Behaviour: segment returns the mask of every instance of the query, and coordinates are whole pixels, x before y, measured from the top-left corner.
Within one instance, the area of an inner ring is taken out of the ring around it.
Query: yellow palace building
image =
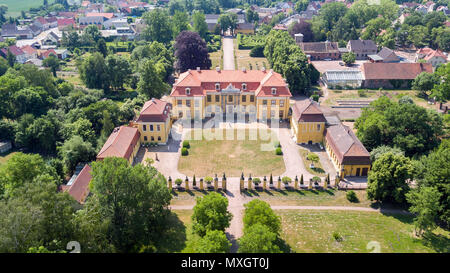
[[[270,70],[227,70],[221,71],[218,67],[214,70],[189,70],[181,74],[173,86],[170,96],[173,104],[173,114],[174,118],[203,119],[214,114],[223,113],[254,114],[259,119],[267,119],[274,118],[287,119],[289,110],[289,99],[292,95],[285,81],[280,74]]]

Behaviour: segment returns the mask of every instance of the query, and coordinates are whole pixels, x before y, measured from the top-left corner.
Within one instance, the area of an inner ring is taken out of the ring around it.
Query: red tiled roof
[[[286,83],[280,74],[272,71],[252,70],[245,71],[237,70],[225,70],[221,71],[211,70],[190,70],[181,74],[180,76],[173,86],[171,96],[205,96],[206,93],[217,92],[228,87],[239,89],[242,90],[242,85],[244,82],[247,86],[246,92],[254,92],[256,96],[264,96],[275,97],[279,96],[290,97],[292,96]],[[271,88],[276,88],[277,90],[275,95],[271,95]],[[215,84],[220,83],[220,90],[216,91]],[[186,88],[190,88],[190,95],[186,95]]]
[[[137,128],[130,127],[124,126],[120,126],[122,127],[115,128],[105,143],[100,151],[97,156],[97,160],[101,160],[107,157],[120,157],[124,158],[128,160],[132,153],[140,138],[140,134]]]
[[[103,17],[110,19],[114,17],[114,14],[112,13],[101,13],[95,12],[91,12],[86,14],[86,17],[98,16]]]
[[[138,122],[165,122],[169,116],[169,113],[172,107],[173,106],[169,103],[158,99],[153,99],[151,100],[146,102],[143,107],[138,118],[135,120]]]
[[[54,49],[50,49],[48,50],[47,50],[42,53],[41,54],[41,58],[44,59],[48,58],[51,55],[53,55],[57,57],[57,54],[55,50]]]
[[[433,58],[434,57],[440,57],[445,59],[446,60],[447,60],[447,56],[440,50],[439,49],[437,50],[433,50],[427,54],[424,58],[424,59],[428,61],[429,60]]]
[[[8,53],[8,48],[9,50],[12,54],[16,56],[23,55],[24,53],[20,48],[15,45],[13,45],[7,48],[3,48],[2,51],[5,55],[6,57]]]
[[[308,99],[306,99],[301,101],[297,101],[293,107],[292,108],[294,121],[295,120],[298,122],[326,122],[326,120],[322,112],[316,102]]]
[[[370,164],[370,154],[356,136],[350,128],[341,124],[328,127],[325,132],[325,137],[330,146],[337,158],[340,163],[344,165],[349,164],[357,164],[366,165]]]
[[[431,64],[425,63],[363,63],[361,70],[364,76],[365,80],[397,80],[395,79],[404,80],[408,80],[415,79],[419,74],[423,72],[427,72],[432,73],[432,68]]]
[[[58,19],[57,22],[58,26],[66,26],[70,25],[74,26],[75,24],[75,20],[72,18],[61,18],[63,19]]]
[[[89,184],[92,179],[91,170],[90,165],[86,164],[75,179],[70,186],[68,186],[62,187],[62,190],[69,193],[74,199],[80,203],[84,203],[85,200],[89,193]]]
[[[27,54],[29,55],[36,54],[37,52],[37,50],[31,46],[30,45],[26,45],[26,46],[21,47],[21,50]]]

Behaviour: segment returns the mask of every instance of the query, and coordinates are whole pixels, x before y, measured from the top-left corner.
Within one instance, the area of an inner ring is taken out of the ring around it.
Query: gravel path
[[[233,38],[231,37],[224,37],[223,40],[223,70],[235,70],[234,53]]]

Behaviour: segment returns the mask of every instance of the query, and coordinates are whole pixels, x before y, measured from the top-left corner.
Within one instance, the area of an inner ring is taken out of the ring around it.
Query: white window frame
[[[242,90],[247,90],[247,84],[246,83],[242,83]]]
[[[272,95],[276,95],[277,90],[275,89],[277,88],[271,88],[271,93]]]
[[[186,95],[190,95],[191,88],[190,90],[190,88],[186,88],[185,91],[186,91]]]

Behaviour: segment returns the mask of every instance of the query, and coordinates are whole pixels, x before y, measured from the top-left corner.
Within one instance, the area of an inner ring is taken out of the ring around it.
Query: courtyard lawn
[[[326,174],[323,168],[319,157],[319,161],[313,163],[315,167],[316,168],[312,169],[311,170],[310,165],[312,162],[307,159],[308,154],[313,153],[314,152],[309,152],[308,150],[301,148],[300,147],[299,152],[300,154],[307,170],[308,172],[314,175],[324,177],[326,176]]]
[[[372,241],[377,241],[380,245],[380,252],[405,253],[428,252],[450,252],[450,232],[439,229],[425,239],[413,237],[413,216],[403,215],[391,215],[374,212],[327,211],[310,211],[276,210],[276,213],[281,217],[282,227],[281,236],[292,249],[294,252],[304,252],[323,253],[327,252],[358,253],[365,253],[373,251],[373,249],[367,249],[367,244]],[[337,232],[342,239],[340,242],[334,238],[333,233]]]
[[[346,195],[346,191],[342,191],[333,189],[321,190],[295,190],[293,189],[288,191],[286,190],[278,191],[274,190],[268,191],[254,191],[254,190],[242,193],[248,196],[257,198],[266,202],[273,206],[341,206],[364,207],[370,208],[371,207],[376,207],[376,204],[367,199],[366,191],[362,190],[355,191],[359,201],[354,203],[347,200]],[[293,186],[293,181],[290,185]]]
[[[198,178],[206,176],[214,176],[215,173],[220,177],[224,171],[227,177],[238,177],[243,172],[246,177],[250,174],[254,177],[268,176],[272,173],[274,175],[280,175],[285,172],[285,167],[283,157],[275,154],[273,142],[278,140],[274,133],[271,138],[267,138],[267,140],[262,140],[258,130],[257,140],[250,140],[246,129],[245,140],[237,140],[237,130],[234,130],[234,140],[227,140],[226,133],[230,130],[223,130],[223,140],[208,140],[204,138],[203,140],[190,140],[189,156],[181,156],[178,165],[178,171],[192,177],[195,174]]]
[[[237,41],[235,40],[234,42],[236,63],[237,65],[235,69],[240,70],[245,67],[248,70],[260,70],[264,67],[269,70],[269,64],[266,58],[264,57],[251,57],[250,55],[250,51],[252,50],[248,50],[238,49]]]

